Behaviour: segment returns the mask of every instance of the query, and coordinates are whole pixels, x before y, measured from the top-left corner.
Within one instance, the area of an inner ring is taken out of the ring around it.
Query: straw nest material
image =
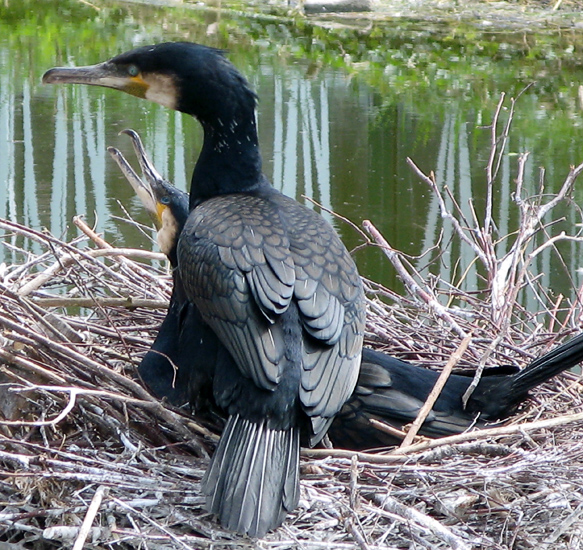
[[[226,532],[204,510],[199,484],[221,429],[220,420],[202,419],[154,399],[140,383],[136,368],[153,339],[167,307],[172,282],[159,262],[160,254],[112,248],[78,218],[81,237],[69,243],[2,219],[3,241],[21,259],[0,269],[0,549],[101,548],[264,548],[341,549],[345,548],[572,549],[583,546],[583,402],[577,375],[568,373],[537,389],[528,405],[505,425],[434,441],[420,440],[385,452],[359,453],[330,449],[303,451],[300,506],[279,529],[258,542]],[[568,194],[583,165],[572,170],[557,197],[538,203],[523,199],[518,176],[516,201],[522,220],[507,254],[497,259],[488,224],[458,224],[456,231],[489,266],[489,290],[480,297],[466,294],[443,281],[426,280],[365,221],[363,237],[383,249],[409,289],[402,297],[368,281],[368,344],[428,366],[510,364],[523,365],[580,330],[582,308],[576,303],[565,307],[541,301],[545,329],[517,302],[531,258],[523,252],[546,211]],[[491,169],[502,152],[494,139]],[[438,193],[442,193],[431,177],[418,173]],[[443,211],[454,226],[459,213]],[[24,252],[34,240],[40,253]],[[466,353],[456,353],[462,343]],[[449,305],[453,296],[458,306]]]

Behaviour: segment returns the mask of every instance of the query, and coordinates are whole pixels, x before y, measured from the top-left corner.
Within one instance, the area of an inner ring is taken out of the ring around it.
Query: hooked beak
[[[50,69],[43,75],[42,80],[43,84],[81,84],[105,87],[119,90],[144,99],[149,86],[140,75],[134,77],[129,75],[120,67],[112,62],[107,61],[95,65],[79,67],[58,67]]]

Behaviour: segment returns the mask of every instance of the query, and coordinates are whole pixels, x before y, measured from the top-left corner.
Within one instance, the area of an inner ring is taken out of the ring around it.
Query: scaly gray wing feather
[[[278,383],[285,364],[286,343],[279,317],[295,299],[306,335],[301,343],[302,362],[300,398],[306,412],[313,417],[314,441],[322,436],[331,418],[350,395],[356,382],[364,329],[364,302],[361,282],[352,259],[331,227],[317,214],[280,194],[274,193],[267,198],[250,194],[231,195],[213,198],[199,205],[191,215],[183,231],[179,247],[179,264],[187,290],[208,323],[231,353],[242,372],[262,388],[271,389]]]
[[[285,347],[281,326],[275,322],[279,314],[287,309],[292,297],[295,275],[288,241],[282,230],[271,222],[274,214],[268,203],[247,195],[228,195],[208,200],[194,210],[184,228],[179,245],[179,267],[189,296],[197,305],[206,322],[212,327],[231,354],[244,375],[252,379],[259,388],[273,389],[280,379]]]
[[[322,217],[310,210],[297,208],[297,204],[281,195],[278,201],[288,223],[288,234],[291,244],[296,274],[296,282],[294,290],[305,329],[313,337],[306,339],[301,379],[300,398],[305,409],[312,418],[313,437],[312,444],[316,443],[324,434],[332,418],[351,395],[358,377],[365,322],[365,306],[362,284],[353,260],[337,235]]]

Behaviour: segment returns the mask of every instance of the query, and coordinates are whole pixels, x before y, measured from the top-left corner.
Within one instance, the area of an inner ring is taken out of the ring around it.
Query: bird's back
[[[364,329],[364,303],[362,285],[353,261],[331,226],[316,213],[268,187],[257,192],[223,195],[202,202],[190,215],[179,242],[179,268],[189,297],[197,304],[203,317],[232,355],[242,375],[261,390],[273,391],[283,382],[294,392],[290,377],[297,383],[294,399],[299,398],[303,409],[313,420],[314,441],[322,436],[330,420],[349,396],[356,382]]]

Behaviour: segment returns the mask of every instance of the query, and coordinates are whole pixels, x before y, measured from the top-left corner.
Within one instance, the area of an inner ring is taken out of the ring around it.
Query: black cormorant
[[[364,348],[357,387],[334,420],[328,432],[331,442],[335,447],[353,450],[361,450],[385,447],[400,443],[396,436],[376,428],[369,420],[373,418],[399,429],[414,420],[437,380],[439,373],[395,358],[385,353]],[[473,378],[473,372],[466,375],[452,374],[418,433],[430,437],[439,437],[460,433],[473,426],[480,426],[507,418],[527,399],[529,390],[559,373],[583,361],[583,335],[579,335],[534,361],[522,370],[512,366],[487,368],[465,407],[462,398]],[[166,398],[175,405],[181,405],[190,400],[198,401],[202,396],[189,393],[189,376],[196,375],[189,358],[199,355],[199,340],[186,336],[199,331],[201,340],[209,344],[209,337],[202,333],[195,306],[186,304],[181,296],[179,279],[174,271],[175,286],[169,310],[151,350],[144,357],[139,368],[141,377],[157,397]],[[156,223],[161,250],[167,254],[172,265],[176,265],[172,252],[188,212],[188,196],[161,177],[147,157],[138,135],[134,131],[125,130],[130,136],[144,175],[140,179],[117,149],[108,149]],[[187,332],[182,328],[186,325],[190,327]]]
[[[204,129],[203,146],[193,173],[189,198],[189,214],[177,243],[176,258],[185,299],[195,305],[201,318],[222,344],[198,362],[203,370],[196,382],[204,388],[212,384],[214,401],[228,413],[227,423],[202,483],[208,507],[228,529],[258,537],[278,526],[299,501],[299,456],[300,434],[311,446],[321,440],[334,417],[355,389],[360,363],[365,321],[365,303],[362,283],[353,260],[331,226],[320,215],[276,191],[263,174],[255,121],[256,97],[247,82],[219,50],[181,41],[138,48],[91,67],[51,68],[43,77],[44,83],[81,83],[118,89],[196,117]]]

